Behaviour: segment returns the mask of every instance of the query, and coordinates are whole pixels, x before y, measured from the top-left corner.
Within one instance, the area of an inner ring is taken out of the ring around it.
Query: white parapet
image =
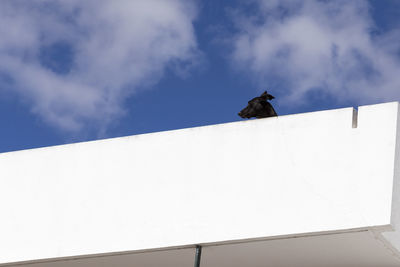
[[[344,258],[343,263],[335,256],[336,263],[331,266],[356,266],[361,263],[365,266],[400,266],[400,173],[399,103],[392,103],[358,107],[358,111],[348,108],[207,126],[14,152],[0,154],[0,266],[32,264],[30,266],[123,266],[192,266],[191,257],[194,244],[204,245],[202,267],[243,266],[243,259],[265,261],[264,266],[328,266],[329,254],[321,254],[322,249],[333,250]],[[136,251],[150,251],[150,263],[130,265]],[[308,250],[323,256],[305,257]],[[109,263],[95,263],[96,258]],[[167,260],[161,258],[168,254]]]

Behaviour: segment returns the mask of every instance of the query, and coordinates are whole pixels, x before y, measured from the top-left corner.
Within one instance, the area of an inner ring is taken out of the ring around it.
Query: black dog
[[[259,97],[256,97],[249,101],[247,107],[242,110],[238,113],[239,116],[243,118],[252,118],[250,117],[263,118],[277,116],[277,114],[272,106],[267,100],[271,100],[275,98],[266,91]]]

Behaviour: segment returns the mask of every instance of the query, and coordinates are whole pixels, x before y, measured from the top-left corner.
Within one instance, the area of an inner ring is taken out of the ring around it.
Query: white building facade
[[[0,154],[0,266],[62,267],[95,266],[124,266],[179,267],[194,266],[196,246],[202,246],[201,267],[279,266],[283,267],[344,266],[400,266],[400,133],[399,104],[394,102],[375,105],[284,116],[125,137]]]

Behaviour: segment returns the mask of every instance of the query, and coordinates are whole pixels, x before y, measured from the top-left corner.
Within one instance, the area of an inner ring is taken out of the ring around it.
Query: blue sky
[[[74,0],[1,0],[0,8],[0,152],[10,151],[121,136],[221,123],[242,120],[237,114],[246,104],[249,99],[267,90],[277,98],[271,102],[280,115],[400,100],[400,2],[396,0],[336,0],[332,1],[268,0],[192,0],[148,0],[144,1]]]

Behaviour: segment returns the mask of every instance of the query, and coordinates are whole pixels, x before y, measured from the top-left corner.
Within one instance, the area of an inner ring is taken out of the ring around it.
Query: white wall
[[[289,235],[367,227],[389,226],[391,222],[393,182],[398,106],[398,102],[359,107],[357,128],[352,128],[353,109],[349,108],[216,125],[52,147],[0,154],[0,263],[49,258],[154,248],[242,239]]]

